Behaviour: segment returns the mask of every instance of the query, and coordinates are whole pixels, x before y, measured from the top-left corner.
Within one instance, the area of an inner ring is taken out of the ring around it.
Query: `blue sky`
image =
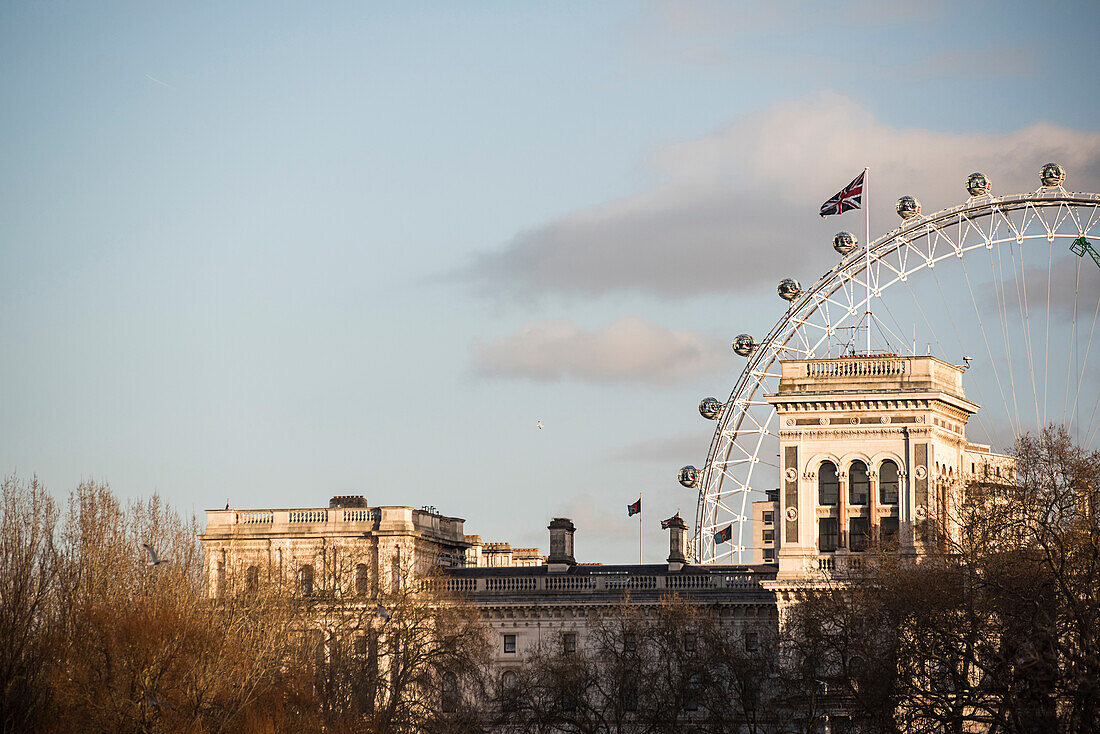
[[[1097,6],[1089,4],[859,2],[803,3],[122,3],[5,3],[0,18],[0,471],[39,475],[59,497],[85,477],[108,481],[124,497],[160,492],[185,513],[215,506],[317,506],[336,494],[364,494],[372,504],[434,505],[486,539],[544,546],[548,519],[570,514],[578,524],[577,550],[584,560],[627,561],[636,556],[636,533],[624,506],[645,493],[648,561],[664,559],[664,542],[655,520],[679,509],[693,519],[696,497],[674,482],[679,465],[704,461],[712,427],[694,412],[699,397],[728,394],[741,366],[725,345],[739,332],[763,333],[782,311],[773,284],[787,274],[809,282],[832,261],[828,243],[837,224],[818,220],[815,206],[870,164],[872,232],[895,227],[892,203],[900,193],[919,192],[927,211],[960,202],[966,172],[987,169],[1002,192],[1033,189],[1036,168],[1050,158],[1067,165],[1070,189],[1097,191],[1100,184],[1100,133],[1096,124]]]

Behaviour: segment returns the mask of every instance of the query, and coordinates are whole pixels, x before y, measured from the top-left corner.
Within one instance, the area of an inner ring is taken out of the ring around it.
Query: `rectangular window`
[[[756,652],[759,648],[759,637],[757,632],[746,632],[744,635],[744,642],[746,651],[751,652]]]
[[[576,651],[577,643],[577,633],[569,632],[563,634],[563,650],[567,653],[572,653]]]
[[[637,645],[635,633],[625,633],[623,639],[623,646],[624,652],[630,653],[635,651]]]
[[[763,534],[763,542],[770,543],[774,542],[774,530],[764,530],[762,536]]]
[[[635,712],[638,708],[638,687],[635,681],[631,680],[627,680],[624,684],[622,689],[623,695],[623,709],[628,712]]]
[[[503,645],[505,653],[516,653],[516,634],[505,634],[503,637]]]
[[[694,651],[695,648],[696,638],[695,634],[691,633],[685,633],[683,638],[684,642],[684,646],[685,650],[690,651]]]
[[[766,525],[770,525],[774,523],[774,511],[764,511],[762,514],[762,522]]]
[[[867,546],[868,524],[868,518],[852,517],[849,522],[849,534],[850,542],[849,547],[851,551],[861,551],[865,550]]]
[[[837,549],[838,535],[838,518],[820,518],[818,522],[819,526],[818,530],[819,538],[819,551],[824,552],[832,552]]]
[[[775,551],[772,549],[765,549],[763,552],[763,558],[764,562],[769,563],[774,562],[775,558]]]
[[[899,526],[899,521],[898,517],[883,517],[880,521],[880,533],[883,541],[889,543],[897,541]]]

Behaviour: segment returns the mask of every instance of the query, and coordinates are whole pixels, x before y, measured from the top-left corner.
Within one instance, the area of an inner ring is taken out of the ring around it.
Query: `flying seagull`
[[[537,427],[539,430],[543,429],[543,426],[540,419],[537,422]]]
[[[150,560],[145,564],[150,567],[154,567],[160,564],[167,563],[169,559],[162,559],[158,557],[152,546],[147,543],[143,543],[143,547],[147,551]]]

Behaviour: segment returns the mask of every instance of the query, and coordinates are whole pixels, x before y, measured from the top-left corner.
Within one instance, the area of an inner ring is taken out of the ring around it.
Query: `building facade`
[[[774,549],[780,580],[803,580],[842,566],[875,539],[898,542],[903,553],[920,554],[932,524],[949,530],[968,479],[1012,475],[1012,458],[990,452],[990,447],[966,440],[966,424],[980,407],[966,397],[963,387],[964,369],[930,356],[901,357],[885,355],[822,360],[783,361],[778,391],[766,399],[775,406],[779,419],[780,485],[768,501],[754,503],[755,536],[761,555]]]
[[[575,525],[565,517],[549,523],[548,553],[464,534],[464,519],[441,515],[432,508],[368,507],[362,497],[335,497],[326,508],[207,511],[207,528],[201,536],[211,597],[271,579],[289,580],[307,597],[318,583],[354,584],[360,595],[375,592],[379,584],[400,583],[402,569],[422,573],[433,567],[446,569],[443,587],[476,608],[490,633],[497,676],[508,676],[531,652],[550,644],[576,649],[587,645],[598,621],[615,614],[625,601],[643,611],[674,595],[706,605],[732,634],[754,635],[759,628],[776,628],[804,588],[832,572],[852,567],[875,539],[897,542],[900,552],[917,556],[935,539],[928,533],[932,525],[949,529],[967,480],[1013,480],[1013,460],[966,439],[967,423],[980,407],[966,397],[963,387],[964,369],[935,358],[883,356],[783,361],[778,391],[768,397],[779,417],[779,484],[753,505],[753,563],[745,565],[696,565],[688,555],[688,525],[678,517],[669,522],[669,556],[663,564],[611,565],[578,562],[574,555]]]

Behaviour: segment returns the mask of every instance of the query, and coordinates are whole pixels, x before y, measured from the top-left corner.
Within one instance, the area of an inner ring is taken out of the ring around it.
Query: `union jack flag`
[[[661,529],[669,529],[672,523],[675,519],[679,518],[679,512],[675,515],[665,520],[661,520]]]
[[[840,214],[847,211],[860,208],[866,170],[847,186],[823,204],[820,209],[820,216],[824,218],[828,215]]]

